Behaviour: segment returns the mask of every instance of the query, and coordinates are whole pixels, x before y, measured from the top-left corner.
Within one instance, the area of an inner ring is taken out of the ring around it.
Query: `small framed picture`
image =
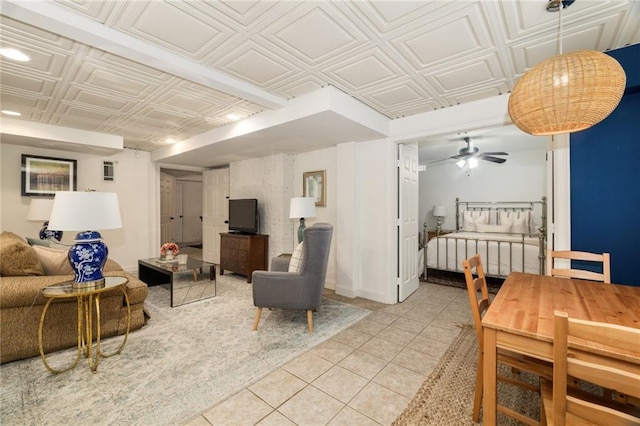
[[[314,197],[316,206],[326,206],[326,171],[321,171],[305,172],[303,176],[303,195],[306,197]]]
[[[53,196],[58,191],[75,191],[77,188],[77,160],[65,159],[22,154],[21,178],[21,194],[24,196]]]

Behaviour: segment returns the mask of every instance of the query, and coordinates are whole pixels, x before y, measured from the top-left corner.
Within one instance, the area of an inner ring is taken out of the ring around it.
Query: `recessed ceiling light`
[[[165,138],[165,142],[171,144],[178,142],[176,139],[171,138],[167,138],[166,140]]]
[[[0,55],[4,56],[10,59],[23,62],[30,61],[30,57],[18,50],[13,48],[1,48],[0,51]]]
[[[240,119],[241,117],[239,115],[232,113],[228,114],[226,116],[229,120],[236,121]]]
[[[15,111],[5,110],[0,111],[4,114],[14,116],[21,116],[22,114],[18,112]]]

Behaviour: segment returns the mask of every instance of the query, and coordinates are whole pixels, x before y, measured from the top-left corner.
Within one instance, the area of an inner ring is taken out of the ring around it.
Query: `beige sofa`
[[[72,274],[54,274],[58,272],[69,272],[65,251],[30,246],[23,238],[8,232],[3,232],[0,237],[0,363],[27,358],[39,355],[38,340],[38,331],[41,314],[47,299],[40,294],[42,288],[74,279]],[[50,304],[43,331],[43,345],[46,353],[77,346],[77,308],[76,299],[59,299]],[[127,312],[124,296],[119,289],[101,294],[101,334],[103,338],[125,333]],[[131,331],[141,328],[146,323],[143,308],[148,289],[147,285],[122,269],[117,263],[109,260],[105,268],[105,276],[122,276],[128,279],[126,290],[130,302],[131,312]]]

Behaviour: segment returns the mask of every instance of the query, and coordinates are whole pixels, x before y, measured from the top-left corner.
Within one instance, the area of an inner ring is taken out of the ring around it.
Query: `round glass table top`
[[[59,298],[70,297],[101,293],[107,291],[109,291],[124,285],[129,281],[126,277],[111,276],[109,277],[105,277],[104,285],[100,284],[99,286],[87,288],[73,288],[73,280],[43,288],[42,291],[43,296],[50,298]]]

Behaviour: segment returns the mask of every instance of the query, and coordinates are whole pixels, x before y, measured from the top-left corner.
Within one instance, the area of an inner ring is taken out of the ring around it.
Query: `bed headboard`
[[[541,200],[531,201],[486,201],[482,202],[474,201],[462,201],[456,197],[456,230],[461,230],[463,227],[463,211],[486,211],[489,215],[489,223],[498,224],[501,211],[513,212],[530,211],[532,215],[534,231],[536,230],[546,238],[547,210],[547,200],[544,195]]]

